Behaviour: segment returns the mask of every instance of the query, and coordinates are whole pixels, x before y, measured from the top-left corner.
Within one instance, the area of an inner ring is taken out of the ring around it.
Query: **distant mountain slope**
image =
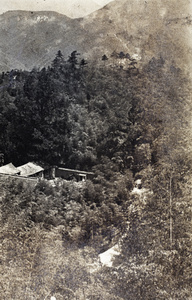
[[[143,61],[148,60],[152,57],[158,55],[162,55],[168,59],[173,59],[177,61],[177,63],[182,64],[190,60],[189,55],[189,39],[190,35],[191,19],[189,15],[189,5],[188,1],[179,2],[162,0],[158,1],[152,0],[146,1],[136,0],[116,0],[99,10],[84,18],[81,23],[83,27],[91,36],[95,35],[95,39],[91,41],[92,45],[91,50],[96,52],[101,49],[109,54],[113,51],[126,51],[137,54]],[[89,37],[88,35],[86,43],[89,43]]]
[[[2,69],[23,68],[30,69],[35,66],[39,66],[41,67],[48,63],[53,59],[56,52],[61,48],[66,52],[69,53],[75,49],[80,39],[84,34],[84,30],[80,29],[78,20],[73,20],[63,15],[52,12],[36,12],[15,11],[11,12],[8,12],[0,16],[0,68]]]
[[[187,65],[191,59],[190,35],[191,25],[191,18],[188,13],[188,4],[186,0],[181,4],[174,1],[167,2],[164,0],[159,1],[151,0],[149,1],[117,0],[110,3],[103,8],[83,18],[77,19],[71,19],[63,15],[53,12],[38,12],[14,11],[5,13],[0,16],[0,70],[8,70],[13,68],[30,69],[35,66],[42,67],[50,63],[53,59],[56,52],[60,49],[66,57],[74,50],[81,52],[84,56],[90,59],[100,58],[104,53],[109,56],[114,51],[123,51],[128,52],[136,57],[143,62],[147,61],[154,56],[162,56],[170,61],[174,61],[180,66]]]

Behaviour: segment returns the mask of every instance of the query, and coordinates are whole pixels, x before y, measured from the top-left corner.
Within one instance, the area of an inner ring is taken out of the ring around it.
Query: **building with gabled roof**
[[[29,177],[42,177],[43,179],[43,173],[44,169],[40,166],[37,165],[37,164],[30,162],[27,163],[18,167],[17,166],[17,170],[20,172],[20,176]]]
[[[12,163],[8,163],[10,164],[7,164],[3,166],[0,167],[0,174],[9,175],[19,175],[20,173],[20,172]]]

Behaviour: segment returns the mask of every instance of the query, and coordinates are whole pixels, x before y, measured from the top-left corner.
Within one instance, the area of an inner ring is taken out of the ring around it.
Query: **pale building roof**
[[[100,260],[102,264],[108,267],[112,267],[114,258],[115,256],[120,255],[120,249],[118,245],[118,244],[116,245],[104,252],[100,254],[99,255]]]
[[[42,171],[44,171],[44,169],[40,166],[39,166],[34,163],[30,162],[25,164],[21,166],[20,165],[17,169],[20,171],[20,175],[23,176],[29,176],[34,175]]]
[[[11,163],[10,163],[8,164],[7,164],[3,166],[0,167],[0,174],[13,175],[19,174],[20,171]]]

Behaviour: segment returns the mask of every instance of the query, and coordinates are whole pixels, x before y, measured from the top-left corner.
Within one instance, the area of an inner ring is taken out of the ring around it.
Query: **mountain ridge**
[[[27,11],[10,11],[0,15],[0,59],[0,71],[6,71],[14,68],[31,70],[34,67],[43,67],[50,64],[58,50],[61,50],[66,59],[72,51],[77,50],[87,59],[101,60],[102,55],[105,54],[109,57],[115,51],[119,52],[124,51],[129,53],[143,63],[148,61],[155,56],[159,57],[163,55],[166,60],[171,60],[179,66],[186,65],[189,63],[191,56],[191,49],[188,41],[190,37],[190,25],[186,2],[182,4],[182,8],[178,5],[173,6],[173,1],[166,5],[164,0],[156,3],[152,0],[147,2],[133,1],[116,0],[111,2],[100,9],[83,18],[72,19],[62,14],[56,12],[46,11],[33,12]],[[178,20],[181,16],[184,21],[182,27]]]

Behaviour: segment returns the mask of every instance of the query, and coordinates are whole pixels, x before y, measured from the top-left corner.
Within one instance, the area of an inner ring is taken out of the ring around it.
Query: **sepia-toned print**
[[[192,202],[191,198],[192,184],[192,102],[191,96],[192,44],[192,0],[173,1],[157,0],[54,0],[24,1],[24,0],[1,1],[0,12],[0,299],[5,300],[159,300],[192,299],[191,275],[192,271]]]

